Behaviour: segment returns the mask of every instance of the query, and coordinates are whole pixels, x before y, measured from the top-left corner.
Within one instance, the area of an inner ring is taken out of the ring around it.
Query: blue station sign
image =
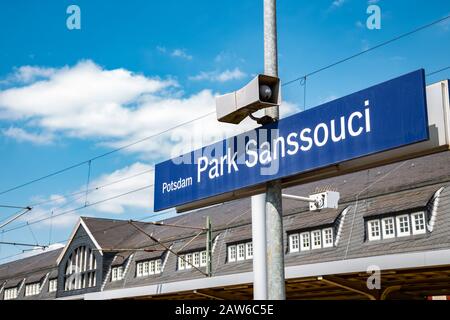
[[[155,165],[154,212],[185,205],[239,190],[263,184],[272,180],[290,177],[366,156],[423,141],[429,139],[424,70],[422,69],[285,118],[275,123],[269,124]]]

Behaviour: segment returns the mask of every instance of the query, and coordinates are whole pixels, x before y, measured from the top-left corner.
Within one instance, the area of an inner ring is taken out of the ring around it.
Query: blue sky
[[[263,72],[262,0],[204,1],[93,0],[83,1],[19,0],[0,3],[0,191],[111,150],[116,147],[156,133],[214,110],[214,95],[234,90],[249,81],[253,75]],[[416,1],[356,0],[286,0],[278,2],[279,69],[282,81],[287,82],[335,61],[450,14],[450,2],[443,0]],[[450,65],[448,54],[450,47],[450,21],[442,23],[313,76],[307,82],[306,107],[311,107],[419,68],[430,72]],[[92,162],[90,186],[103,185],[148,171],[143,174],[91,193],[87,197],[91,203],[150,184],[153,178],[151,171],[153,164],[180,152],[252,126],[250,122],[239,128],[216,124],[213,116],[157,137],[135,147]],[[56,242],[66,239],[79,215],[126,219],[150,217],[152,213],[152,190],[148,189],[138,193],[41,223],[0,234],[2,241],[35,242],[34,237],[41,243]],[[84,205],[86,199],[82,195],[77,198],[61,196],[86,189],[88,166],[84,165],[65,173],[0,196],[0,204],[27,205],[42,201],[55,200],[32,211],[6,229],[56,213]],[[303,109],[303,90],[298,82],[283,88],[283,115]],[[367,6],[373,3],[381,7],[381,30],[370,30],[365,27]],[[81,8],[81,30],[68,30],[66,26],[66,9],[73,3]],[[0,259],[20,252],[23,248],[2,245],[0,249]],[[450,77],[448,70],[426,79],[431,82]],[[0,209],[0,221],[15,212],[10,209]]]

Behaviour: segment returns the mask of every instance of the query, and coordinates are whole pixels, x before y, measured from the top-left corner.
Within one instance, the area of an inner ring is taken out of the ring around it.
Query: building
[[[307,204],[290,200],[283,201],[287,299],[430,299],[434,296],[449,296],[450,290],[450,150],[439,153],[289,188],[286,193],[298,195],[308,195],[320,189],[331,188],[341,192],[339,209],[309,212]],[[164,245],[157,244],[127,221],[92,218],[81,218],[64,248],[0,265],[0,299],[227,299],[252,299],[252,249],[250,199],[242,199],[184,214],[165,221],[164,227],[142,222],[137,223],[145,232],[160,240]],[[206,235],[195,237],[199,230],[172,227],[168,224],[203,227],[207,216],[211,218],[213,228],[212,277],[205,276],[206,254]],[[367,281],[378,268],[381,273],[380,288],[368,289]]]

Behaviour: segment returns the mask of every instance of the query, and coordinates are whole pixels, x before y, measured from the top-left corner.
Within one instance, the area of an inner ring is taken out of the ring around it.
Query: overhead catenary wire
[[[128,221],[123,221],[123,223],[117,223],[116,225],[105,228],[96,231],[100,232],[104,232],[112,230],[120,227],[126,224],[128,224]],[[135,221],[139,222],[143,222],[148,219],[152,218],[153,219],[158,216],[164,215],[168,213],[169,212],[165,211],[160,213],[151,216],[138,219],[132,219]],[[70,240],[70,238],[66,238],[68,239],[64,239],[56,241],[48,245],[49,248],[52,245],[64,243]],[[24,252],[19,253],[0,258],[0,262],[20,255]],[[90,236],[88,235],[79,235],[74,237],[74,239],[80,239],[87,238]],[[3,229],[1,233],[2,237],[5,232]],[[42,250],[39,248],[37,248],[33,250]],[[139,246],[137,249],[141,249]],[[149,247],[148,245],[144,247]]]
[[[199,120],[215,113],[215,110],[194,119],[185,122],[152,135],[148,136],[136,141],[115,149],[96,156],[89,159],[51,173],[46,175],[7,189],[0,192],[0,195],[2,195],[34,183],[73,169],[92,161],[99,159],[129,148],[138,144],[156,137],[188,124]],[[445,16],[425,25],[419,27],[383,42],[377,45],[352,55],[320,68],[302,76],[286,82],[281,85],[286,86],[290,84],[301,80],[333,67],[364,54],[406,37],[450,19],[450,15]]]
[[[91,193],[118,183],[129,180],[134,178],[154,171],[154,167],[129,176],[115,180],[111,182],[99,185],[98,185],[87,190],[88,193]],[[46,204],[59,201],[64,200],[68,197],[74,196],[77,195],[84,195],[86,192],[86,190],[82,190],[84,191],[80,191],[64,194],[60,196],[54,197],[48,200],[47,200],[32,204],[31,203],[29,207],[35,208],[36,207]]]
[[[43,248],[47,248],[49,246],[45,245],[34,244],[24,243],[10,242],[0,241],[0,244],[3,245],[21,246],[34,247],[40,247],[35,249]]]
[[[78,167],[95,160],[99,159],[129,148],[138,144],[156,137],[188,124],[209,116],[215,113],[215,110],[194,119],[185,122],[152,135],[148,136],[136,141],[115,149],[96,156],[89,159],[40,177],[2,191],[0,191],[0,195],[2,195],[15,190],[54,176]],[[286,82],[281,85],[286,86],[290,84],[301,80],[311,76],[328,69],[364,54],[379,48],[425,29],[443,22],[450,18],[450,15],[444,17],[422,26],[388,40],[381,43],[375,46],[362,51],[315,70],[307,74],[292,80]]]
[[[31,180],[26,182],[7,189],[2,191],[0,191],[0,195],[2,195],[10,192],[24,187],[32,184],[49,178],[60,174],[76,168],[88,163],[110,155],[129,148],[136,145],[149,140],[191,123],[207,117],[215,113],[215,111],[213,111],[198,117],[182,123],[152,135],[143,138],[131,143],[127,144],[123,146],[85,160],[67,167],[37,178]]]
[[[394,42],[411,35],[438,24],[450,19],[450,15],[446,15],[448,16],[443,17],[425,25],[419,27],[390,39],[380,43],[379,44],[339,60],[320,68],[313,71],[295,79],[286,82],[282,85],[285,86],[290,84],[312,76],[316,74],[331,68],[348,61],[369,52]]]
[[[449,66],[442,68],[431,72],[425,75],[428,77],[429,77],[442,72],[450,69],[450,66]]]
[[[144,138],[92,158],[74,165],[54,172],[47,175],[27,182],[0,192],[1,195],[6,193],[45,179],[64,172],[70,170],[94,160],[98,159],[131,147],[137,144],[148,140],[190,123],[206,117],[212,115],[214,111],[204,115],[158,133]],[[311,72],[303,76],[287,82],[282,85],[285,86],[298,81],[304,81],[306,86],[306,79],[308,77],[328,69],[342,63],[357,57],[363,54],[376,49],[415,33],[442,22],[450,18],[450,15],[447,16],[420,27],[391,39],[370,48],[326,66]],[[447,67],[428,74],[426,75],[429,76],[450,69],[450,67]]]
[[[41,218],[36,220],[27,221],[25,225],[18,226],[8,229],[4,229],[4,233],[12,232],[11,231],[23,228],[27,226],[27,225],[31,225],[45,221],[52,218],[53,219],[58,217],[64,215],[85,209],[86,208],[110,201],[127,195],[147,189],[153,186],[153,184],[151,184],[123,193],[104,199],[85,205],[56,214],[55,214],[50,217]]]

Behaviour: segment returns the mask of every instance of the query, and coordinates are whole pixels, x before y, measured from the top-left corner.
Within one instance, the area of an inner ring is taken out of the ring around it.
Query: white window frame
[[[193,263],[192,254],[190,253],[188,254],[187,255],[186,253],[185,258],[187,262],[185,266],[185,269],[191,269],[192,267],[192,261]]]
[[[311,248],[311,233],[309,232],[304,232],[300,234],[300,250],[303,251],[309,251]],[[307,241],[306,240],[305,242],[305,236],[307,239]],[[307,244],[306,246],[306,242],[307,242]]]
[[[26,297],[38,295],[40,292],[40,283],[31,283],[25,285],[25,295]]]
[[[367,229],[368,237],[369,241],[373,241],[380,240],[381,238],[381,223],[379,219],[374,219],[367,221]],[[374,235],[374,232],[379,233]],[[376,231],[375,228],[375,223],[376,225]]]
[[[156,269],[155,260],[150,260],[149,262],[148,260],[149,268],[149,275],[154,275],[156,271]]]
[[[300,248],[300,238],[299,234],[290,234],[289,237],[289,252],[299,252]]]
[[[8,288],[4,290],[4,300],[9,300],[16,299],[18,296],[18,288],[16,287],[12,287],[14,288]]]
[[[161,259],[156,259],[155,262],[155,274],[160,274],[161,272],[162,263]]]
[[[202,251],[200,255],[200,266],[203,267],[207,265],[207,253],[206,251]]]
[[[149,262],[147,261],[142,262],[143,264],[143,276],[148,276],[150,273]]]
[[[245,260],[245,244],[243,243],[239,243],[241,244],[237,244],[237,256],[236,260],[238,261],[242,261]]]
[[[185,268],[186,263],[184,259],[185,259],[185,256],[184,255],[180,255],[178,258],[178,270],[184,270]]]
[[[397,235],[399,237],[410,236],[411,232],[410,217],[408,214],[403,214],[405,215],[400,215],[396,217]],[[403,218],[406,218],[408,229],[408,231],[405,231],[401,232],[401,224],[400,220]]]
[[[200,252],[194,252],[193,255],[193,263],[195,267],[199,267],[200,265]]]
[[[322,248],[322,234],[321,230],[315,230],[311,232],[311,246],[313,250]],[[315,243],[316,237],[314,236],[318,235],[319,239],[319,244],[317,244]]]
[[[426,220],[425,213],[423,212],[416,212],[411,214],[412,233],[415,235],[421,234],[425,234],[426,232]],[[423,229],[417,229],[418,225],[416,223],[416,217],[420,215],[423,222],[422,225],[423,225]]]
[[[245,244],[246,248],[246,259],[253,259],[253,246],[252,242],[249,242]]]
[[[117,273],[118,273],[118,269],[117,267],[113,267],[112,270],[111,281],[116,281],[118,280]]]
[[[237,259],[237,249],[236,245],[230,245],[232,246],[228,246],[228,262],[235,262]]]
[[[323,247],[326,248],[333,247],[334,243],[334,235],[333,228],[329,227],[322,230],[322,235]],[[329,239],[328,234],[329,232],[331,235],[331,239]]]
[[[57,279],[50,279],[49,282],[49,286],[48,290],[51,294],[51,292],[56,292],[57,290]]]
[[[381,220],[382,231],[382,235],[383,239],[388,239],[395,238],[396,236],[396,226],[394,217],[386,217]],[[386,226],[388,222],[389,220],[391,223],[391,228],[392,232],[391,234],[387,234],[387,230]]]
[[[137,277],[141,277],[143,276],[143,272],[144,266],[143,262],[138,262],[136,268],[137,269],[136,274]]]

